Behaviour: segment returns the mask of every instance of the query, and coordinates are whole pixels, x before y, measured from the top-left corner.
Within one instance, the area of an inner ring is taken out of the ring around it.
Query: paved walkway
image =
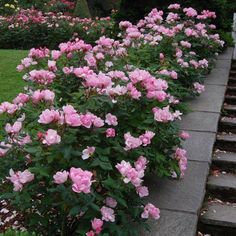
[[[203,202],[205,194],[205,187],[211,161],[212,151],[216,136],[218,122],[223,101],[230,70],[233,49],[229,48],[222,54],[218,58],[216,62],[216,66],[207,77],[205,82],[206,90],[200,97],[189,102],[190,108],[194,111],[186,115],[180,123],[181,129],[189,132],[192,137],[183,144],[188,153],[188,169],[184,178],[180,180],[173,180],[150,177],[147,181],[150,191],[150,201],[161,209],[161,217],[159,221],[152,224],[152,232],[145,233],[145,236],[195,236],[199,212]]]

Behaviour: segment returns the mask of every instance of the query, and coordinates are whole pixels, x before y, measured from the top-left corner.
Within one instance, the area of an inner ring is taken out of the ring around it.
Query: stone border
[[[161,216],[160,221],[152,222],[151,231],[143,234],[145,236],[195,236],[197,227],[198,217],[205,195],[205,188],[212,156],[213,147],[215,142],[218,123],[226,89],[231,63],[233,52],[233,48],[228,48],[225,52],[218,56],[215,67],[210,74],[206,77],[205,84],[206,91],[200,97],[189,102],[192,112],[184,116],[180,124],[181,129],[189,132],[192,137],[183,144],[188,153],[188,168],[183,179],[179,180],[175,180],[152,177],[147,178],[147,183],[150,193],[149,200],[161,209]]]

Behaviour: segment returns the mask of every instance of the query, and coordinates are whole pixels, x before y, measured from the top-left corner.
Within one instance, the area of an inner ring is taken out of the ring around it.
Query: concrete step
[[[236,204],[229,204],[219,203],[215,202],[217,203],[208,203],[206,206],[205,210],[200,217],[200,221],[205,224],[210,225],[218,226],[227,228],[231,228],[236,230]]]
[[[226,94],[231,95],[236,95],[236,83],[235,85],[227,86],[226,93]]]
[[[226,173],[219,172],[219,174],[212,175],[208,177],[207,187],[208,191],[208,195],[209,194],[215,198],[218,198],[225,201],[232,202],[236,202],[236,175],[231,173]]]
[[[236,143],[236,136],[235,134],[225,133],[220,133],[218,134],[217,135],[217,140],[220,141],[225,142]]]
[[[231,95],[227,94],[225,97],[225,101],[227,104],[236,105],[236,95]]]
[[[232,117],[227,117],[225,116],[221,118],[219,123],[219,127],[218,131],[223,132],[227,132],[236,133],[236,118]]]
[[[209,202],[206,206],[206,208],[202,213],[199,220],[199,228],[201,232],[206,233],[213,236],[235,236],[236,228],[236,205],[234,204],[211,203],[210,204]]]
[[[224,104],[223,109],[224,107],[224,109],[227,113],[231,112],[229,113],[235,113],[236,111],[236,105]]]
[[[213,155],[212,160],[212,164],[215,166],[224,170],[230,171],[236,173],[236,153],[232,152],[228,152],[224,151],[216,150]]]
[[[218,149],[228,151],[235,152],[236,152],[236,134],[226,133],[219,133],[216,138],[216,142],[215,144],[216,148],[220,148]]]

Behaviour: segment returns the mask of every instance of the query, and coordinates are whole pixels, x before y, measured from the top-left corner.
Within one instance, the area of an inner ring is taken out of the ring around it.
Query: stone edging
[[[183,144],[188,153],[188,168],[183,179],[179,180],[175,180],[156,178],[149,178],[146,180],[149,187],[150,195],[149,200],[161,209],[161,218],[152,224],[151,231],[144,234],[146,236],[195,236],[197,227],[198,216],[205,194],[205,187],[211,161],[213,147],[215,142],[218,123],[228,80],[231,63],[233,48],[228,48],[223,54],[219,55],[216,62],[216,66],[208,76],[205,81],[205,86],[206,90],[200,97],[189,102],[192,112],[184,116],[180,124],[181,129],[189,132],[192,137]]]

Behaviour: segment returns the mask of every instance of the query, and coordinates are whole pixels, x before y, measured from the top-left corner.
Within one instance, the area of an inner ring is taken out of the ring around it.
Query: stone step
[[[236,152],[236,134],[226,133],[221,133],[217,135],[216,140],[216,147],[222,150],[234,152]]]
[[[231,95],[236,95],[236,84],[233,85],[229,86],[231,85],[227,86],[226,94]]]
[[[220,141],[225,142],[236,143],[236,135],[234,134],[225,133],[221,133],[217,135],[217,140]]]
[[[215,198],[217,198],[221,199],[225,201],[231,202],[235,202],[236,200],[236,175],[231,173],[221,172],[218,174],[212,175],[208,177],[207,187],[208,191],[208,195],[209,194]]]
[[[224,108],[225,111],[232,113],[236,112],[236,105],[224,104],[223,108]]]
[[[221,169],[230,171],[235,173],[236,171],[236,153],[232,152],[229,152],[217,150],[218,151],[215,151],[212,158],[212,162],[214,166],[221,168]]]
[[[228,117],[223,117],[220,119],[220,123],[225,125],[232,126],[236,126],[236,118]]]
[[[236,133],[236,118],[232,117],[222,117],[220,120],[219,124],[218,131],[223,132],[227,132]]]
[[[236,95],[231,95],[227,94],[225,97],[225,102],[232,105],[236,105]]]
[[[208,203],[206,206],[206,211],[204,211],[200,217],[200,220],[203,224],[208,225],[216,226],[220,227],[224,227],[226,230],[227,232],[227,228],[232,229],[236,232],[236,204],[213,203]]]

